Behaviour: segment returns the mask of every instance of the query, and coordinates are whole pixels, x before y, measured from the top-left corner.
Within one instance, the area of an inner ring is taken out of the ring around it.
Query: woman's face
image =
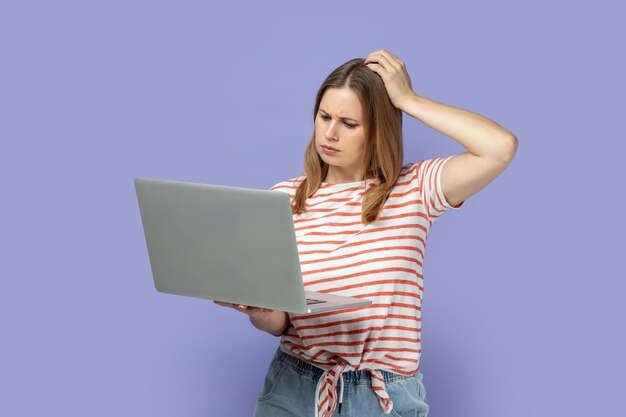
[[[315,118],[315,145],[318,152],[323,161],[329,164],[329,176],[334,176],[334,180],[351,181],[360,181],[362,174],[360,164],[360,160],[366,140],[366,135],[361,104],[356,94],[348,87],[330,88],[325,91]],[[339,151],[331,153],[324,151],[323,146],[331,146]]]

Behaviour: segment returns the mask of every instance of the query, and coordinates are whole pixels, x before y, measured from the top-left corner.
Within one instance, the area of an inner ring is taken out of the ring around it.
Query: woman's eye
[[[348,128],[353,129],[358,125],[355,125],[344,122],[344,123]],[[322,115],[320,114],[321,119],[324,120],[329,120],[330,118],[330,117],[326,115]]]

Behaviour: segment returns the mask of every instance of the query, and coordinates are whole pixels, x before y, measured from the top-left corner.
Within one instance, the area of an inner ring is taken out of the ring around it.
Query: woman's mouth
[[[339,150],[323,145],[321,147],[325,154],[332,155],[337,153],[340,152]]]

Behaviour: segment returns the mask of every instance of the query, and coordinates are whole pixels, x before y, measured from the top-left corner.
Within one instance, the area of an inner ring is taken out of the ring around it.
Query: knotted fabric
[[[343,399],[344,383],[342,373],[355,370],[349,363],[339,363],[324,371],[320,377],[316,387],[315,417],[330,417],[334,412],[338,405],[340,414],[341,410],[341,406]],[[387,392],[383,374],[380,370],[370,370],[372,388],[377,396],[378,402],[385,414],[389,414],[393,407],[393,403]],[[336,394],[338,381],[340,387],[338,399]]]

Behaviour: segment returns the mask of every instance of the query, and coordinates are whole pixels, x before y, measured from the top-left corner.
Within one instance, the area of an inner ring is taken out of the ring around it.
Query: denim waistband
[[[274,360],[281,362],[290,367],[300,374],[307,375],[316,379],[320,377],[325,370],[284,352],[279,347],[275,355]],[[371,384],[371,376],[369,370],[354,370],[341,373],[345,384],[353,385],[362,384]],[[385,370],[380,370],[384,378],[385,383],[400,380],[415,378],[421,378],[422,374],[419,371],[412,375],[407,376],[390,372]]]

